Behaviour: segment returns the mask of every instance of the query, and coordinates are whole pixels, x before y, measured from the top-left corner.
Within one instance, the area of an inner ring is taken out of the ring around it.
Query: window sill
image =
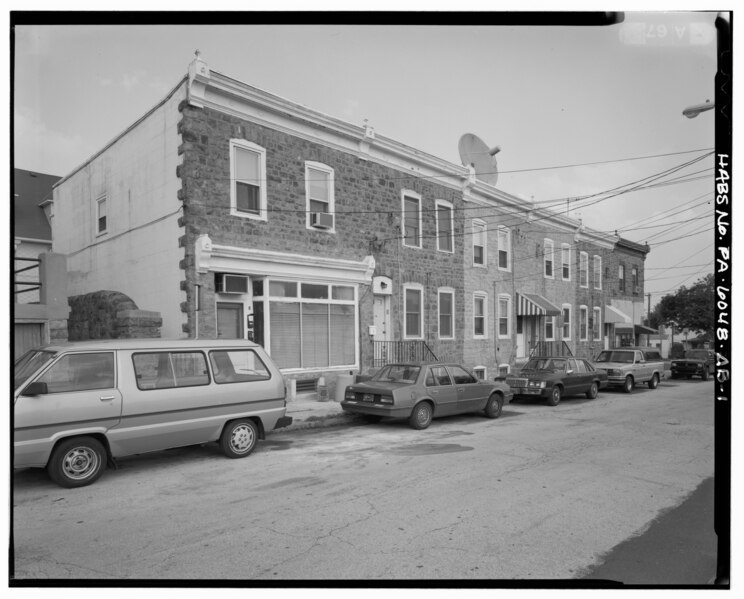
[[[231,216],[235,216],[241,218],[259,221],[262,222],[267,222],[269,218],[263,217],[257,214],[248,213],[239,211],[233,208],[232,208],[230,212]]]

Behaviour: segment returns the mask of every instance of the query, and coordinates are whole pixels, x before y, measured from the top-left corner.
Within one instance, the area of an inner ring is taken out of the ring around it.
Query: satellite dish
[[[490,148],[477,136],[471,133],[467,133],[461,136],[458,145],[459,152],[463,165],[473,167],[477,178],[493,186],[496,186],[498,174],[497,162],[495,156],[500,150],[499,146]]]

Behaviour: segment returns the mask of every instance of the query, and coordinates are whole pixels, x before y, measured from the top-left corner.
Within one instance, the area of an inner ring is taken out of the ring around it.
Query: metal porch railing
[[[535,356],[550,356],[573,357],[573,352],[566,342],[561,340],[562,341],[539,341],[534,344],[529,353],[530,357]]]
[[[412,341],[373,341],[373,367],[378,368],[390,363],[399,362],[415,362],[438,361],[438,359],[424,340],[414,340]]]

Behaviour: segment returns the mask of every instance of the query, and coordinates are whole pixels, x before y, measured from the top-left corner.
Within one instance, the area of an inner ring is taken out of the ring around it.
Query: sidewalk
[[[362,416],[344,413],[339,402],[331,398],[326,401],[320,401],[315,393],[300,394],[293,399],[287,399],[286,415],[292,417],[293,421],[291,425],[277,430],[277,432],[283,432],[315,428],[338,426],[348,426],[362,424],[366,422]],[[665,370],[663,381],[671,380],[671,370]]]
[[[314,393],[287,400],[286,415],[292,417],[293,421],[291,425],[277,430],[277,432],[284,432],[315,428],[338,426],[347,426],[365,423],[364,419],[358,415],[344,413],[339,402],[332,399],[325,401],[319,401]]]

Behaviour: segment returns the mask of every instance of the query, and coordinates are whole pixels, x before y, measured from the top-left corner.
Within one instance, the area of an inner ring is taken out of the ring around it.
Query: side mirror
[[[43,382],[35,381],[26,386],[21,393],[22,395],[27,396],[35,396],[48,394],[48,388],[47,383]]]
[[[574,373],[574,370],[573,369],[569,369],[568,371],[567,369],[567,374],[570,375]]]

